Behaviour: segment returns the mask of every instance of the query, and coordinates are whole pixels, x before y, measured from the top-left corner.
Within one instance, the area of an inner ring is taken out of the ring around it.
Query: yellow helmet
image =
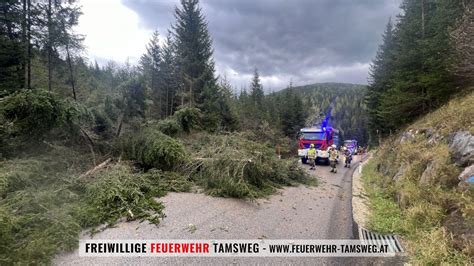
[[[310,148],[314,148],[314,144],[310,144]]]

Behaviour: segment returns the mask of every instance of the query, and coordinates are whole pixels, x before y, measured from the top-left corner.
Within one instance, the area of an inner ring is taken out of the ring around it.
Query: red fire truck
[[[327,164],[329,164],[329,155],[328,150],[330,146],[334,144],[338,145],[338,139],[339,131],[331,127],[311,127],[309,128],[302,128],[299,133],[299,144],[298,155],[301,159],[303,164],[306,164],[308,159],[307,154],[311,144],[315,144],[314,145],[317,151],[316,156],[316,162],[323,161]]]

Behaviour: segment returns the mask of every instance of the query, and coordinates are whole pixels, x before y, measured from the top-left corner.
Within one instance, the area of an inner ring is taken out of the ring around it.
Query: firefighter
[[[310,170],[315,170],[316,151],[314,144],[310,144],[310,148],[307,153],[310,165]]]
[[[343,152],[345,159],[345,163],[344,167],[346,167],[350,168],[352,158],[352,154],[351,154],[350,150],[345,147],[343,148]]]
[[[338,153],[336,149],[336,145],[332,145],[329,150],[329,159],[331,170],[331,172],[336,173],[337,173],[336,165],[336,161],[337,159]]]

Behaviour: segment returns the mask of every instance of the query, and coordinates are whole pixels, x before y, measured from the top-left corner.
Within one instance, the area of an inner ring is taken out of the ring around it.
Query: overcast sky
[[[226,76],[238,89],[249,84],[254,67],[258,68],[266,91],[277,90],[287,86],[291,80],[296,86],[319,82],[345,82],[366,84],[370,61],[374,57],[384,29],[389,17],[395,18],[399,11],[400,0],[201,0],[201,6],[209,24],[209,29],[213,42],[217,74]],[[153,30],[158,30],[163,38],[174,21],[173,10],[180,0],[79,0],[83,12],[78,31],[86,36],[85,43],[89,58],[103,64],[108,60],[112,60],[123,63],[128,59],[133,65],[142,54]]]

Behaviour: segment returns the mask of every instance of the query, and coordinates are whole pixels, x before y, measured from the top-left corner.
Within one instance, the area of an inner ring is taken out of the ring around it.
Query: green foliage
[[[258,110],[262,107],[264,95],[263,87],[260,80],[259,74],[257,69],[255,69],[250,89],[250,97],[252,101],[255,106],[255,109]]]
[[[160,132],[150,128],[151,129],[146,129],[142,132],[133,133],[132,135],[124,136],[122,139],[122,150],[126,158],[137,161],[139,163],[148,168],[152,168],[152,167],[165,170],[170,170],[182,164],[186,159],[187,154],[186,153],[183,145],[180,141],[170,137]]]
[[[173,116],[179,124],[184,132],[189,133],[194,129],[198,129],[201,123],[202,117],[200,110],[196,108],[190,107],[185,107],[175,112]]]
[[[401,6],[403,11],[399,16],[399,21],[394,27],[389,23],[383,37],[384,41],[380,47],[371,69],[371,77],[367,99],[367,103],[369,110],[372,135],[376,134],[377,129],[381,134],[386,135],[447,102],[451,96],[461,91],[464,86],[459,86],[451,69],[455,62],[457,53],[451,40],[450,33],[457,24],[465,9],[465,1],[425,1],[405,0]]]
[[[1,114],[7,122],[12,124],[12,134],[31,136],[40,136],[46,132],[67,122],[67,119],[74,115],[67,112],[72,110],[70,109],[66,109],[64,104],[59,99],[49,92],[42,90],[21,90],[3,99],[2,100]]]
[[[22,71],[21,65],[23,54],[21,47],[16,40],[11,40],[5,36],[0,35],[0,97],[5,96],[20,88],[24,85],[24,79],[25,75]]]
[[[172,118],[168,118],[159,121],[156,126],[158,130],[165,134],[169,136],[175,136],[179,133],[182,132],[182,128],[181,126],[176,119]]]
[[[108,138],[112,136],[113,135],[113,131],[114,123],[111,119],[106,111],[102,109],[93,109],[92,112],[94,120],[94,125],[93,129],[95,133],[103,137],[104,138]]]
[[[153,199],[153,197],[163,196],[165,192],[159,185],[159,172],[153,175],[145,174],[133,174],[128,166],[120,165],[113,166],[113,168],[101,173],[95,177],[98,181],[91,184],[86,187],[86,198],[89,199],[89,204],[95,207],[101,221],[113,222],[120,218],[125,216],[128,220],[142,219],[146,219],[154,223],[158,223],[161,216],[162,205]]]
[[[354,84],[330,83],[321,83],[296,87],[290,87],[284,90],[271,94],[267,96],[267,104],[271,107],[269,110],[270,123],[275,124],[275,120],[278,126],[284,130],[286,135],[293,138],[301,127],[321,123],[322,119],[327,117],[330,126],[337,128],[340,132],[340,141],[347,139],[356,139],[362,145],[367,145],[369,136],[367,132],[368,128],[367,122],[368,118],[364,101],[367,86]]]
[[[459,183],[458,176],[461,171],[452,160],[446,139],[449,134],[461,130],[472,129],[472,103],[474,99],[474,92],[460,97],[456,98],[441,108],[421,118],[406,129],[415,132],[413,139],[400,143],[400,137],[386,140],[368,164],[364,166],[363,175],[366,190],[369,196],[372,212],[370,219],[370,226],[375,230],[382,232],[393,232],[403,235],[413,256],[414,264],[469,264],[469,243],[455,232],[447,231],[446,220],[454,213],[459,212],[461,217],[469,217],[472,212],[472,202],[474,195],[471,191],[463,191],[457,188]],[[456,228],[470,227],[469,220],[456,219]],[[430,136],[424,135],[424,129],[432,132]],[[429,138],[433,136],[440,136],[435,140]],[[399,174],[394,181],[394,177],[397,172]],[[464,246],[464,251],[458,248]]]
[[[144,117],[145,113],[146,106],[145,99],[145,87],[144,80],[140,77],[132,77],[121,85],[121,89],[124,97],[124,110],[128,117],[139,116]]]
[[[300,129],[306,125],[306,119],[308,115],[303,102],[302,97],[297,94],[292,88],[288,88],[281,96],[284,102],[284,104],[279,105],[280,112],[281,126],[283,133],[287,136],[295,138]]]
[[[190,136],[185,140],[195,156],[183,167],[182,171],[199,185],[203,186],[208,193],[216,196],[246,198],[254,198],[264,196],[269,194],[282,185],[291,185],[295,183],[315,183],[305,172],[296,165],[294,160],[290,161],[278,160],[272,149],[261,144],[247,139],[242,135],[237,133],[230,135],[211,135],[199,134]]]
[[[0,261],[1,265],[20,264],[49,264],[53,256],[60,251],[69,251],[77,247],[80,231],[106,223],[112,223],[125,216],[128,220],[145,219],[156,224],[162,216],[163,205],[153,199],[165,195],[167,191],[189,191],[192,184],[182,175],[153,169],[145,173],[133,168],[126,162],[111,165],[93,174],[94,176],[78,177],[91,166],[87,163],[90,159],[83,152],[64,147],[56,147],[51,150],[44,150],[41,156],[24,159],[9,160],[0,165]]]
[[[191,105],[195,104],[199,107],[207,101],[206,97],[203,97],[204,88],[207,87],[217,93],[217,87],[216,80],[214,76],[215,71],[212,56],[213,52],[212,47],[212,40],[209,34],[206,21],[199,4],[199,0],[183,0],[180,7],[175,9],[175,15],[176,21],[172,29],[176,48],[176,64],[177,72],[181,74],[177,77],[184,86],[182,92],[187,94],[187,102]]]

